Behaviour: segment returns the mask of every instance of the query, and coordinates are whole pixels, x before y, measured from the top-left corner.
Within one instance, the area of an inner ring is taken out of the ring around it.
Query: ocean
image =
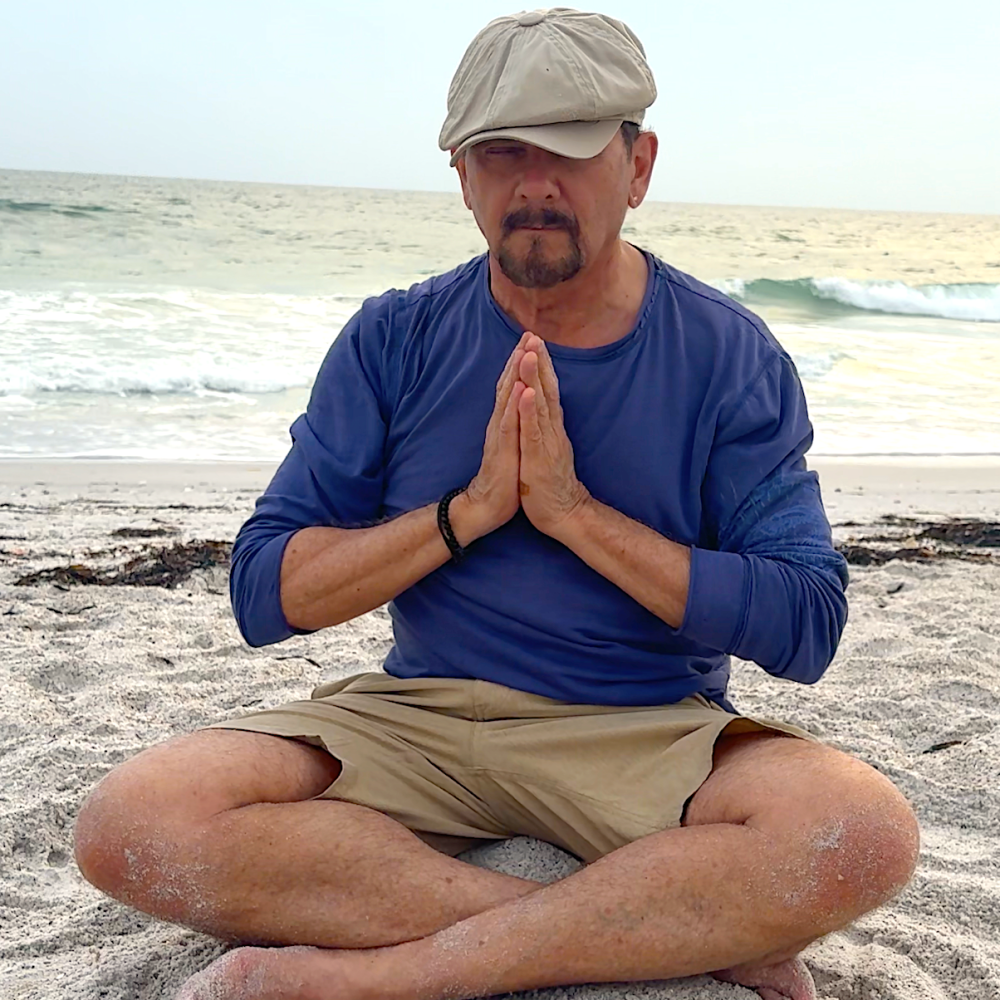
[[[446,194],[0,171],[0,458],[54,458],[275,461],[288,451],[288,426],[305,407],[313,378],[329,345],[365,297],[418,282],[482,252],[486,246],[458,194]],[[813,456],[1000,455],[1000,217],[647,203],[627,218],[624,237],[725,292],[762,316],[799,367],[816,433]]]

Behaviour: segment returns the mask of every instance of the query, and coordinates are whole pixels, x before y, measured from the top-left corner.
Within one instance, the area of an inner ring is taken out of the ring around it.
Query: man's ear
[[[636,138],[633,148],[632,156],[633,178],[630,188],[630,205],[635,208],[643,201],[648,190],[658,151],[658,138],[654,132],[641,132]]]
[[[466,207],[471,211],[472,207],[468,187],[466,157],[463,155],[456,164],[455,168],[458,173],[462,190],[463,198]],[[452,148],[449,153],[454,156],[455,148]]]

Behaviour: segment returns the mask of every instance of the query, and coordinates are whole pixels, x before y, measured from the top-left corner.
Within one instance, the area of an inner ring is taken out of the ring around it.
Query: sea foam
[[[839,277],[812,278],[787,280],[730,278],[716,283],[717,287],[726,294],[749,305],[780,304],[823,313],[826,305],[854,310],[889,314],[923,316],[977,322],[1000,322],[1000,284],[981,283],[926,285],[911,286],[901,281],[864,281]]]
[[[266,394],[309,387],[324,353],[361,300],[354,297],[224,293],[206,290],[176,289],[98,292],[77,288],[37,291],[0,291],[0,326],[8,335],[0,345],[0,395],[9,403],[51,393],[142,395]]]
[[[909,286],[902,282],[862,282],[839,278],[812,279],[812,287],[820,298],[831,299],[859,309],[905,315],[919,315],[970,321],[1000,322],[1000,284],[964,284]]]

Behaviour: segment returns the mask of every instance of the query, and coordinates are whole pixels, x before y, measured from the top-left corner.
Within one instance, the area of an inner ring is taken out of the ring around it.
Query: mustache
[[[537,228],[562,229],[575,237],[579,235],[579,227],[575,218],[553,209],[542,209],[538,210],[524,207],[506,215],[502,222],[503,236],[508,236],[517,229],[526,227]]]

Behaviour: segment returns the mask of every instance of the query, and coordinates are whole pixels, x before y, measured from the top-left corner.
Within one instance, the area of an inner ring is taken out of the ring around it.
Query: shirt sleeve
[[[274,644],[302,631],[291,627],[284,616],[280,596],[280,568],[285,549],[294,533],[311,526],[358,527],[378,521],[383,492],[383,465],[387,420],[380,375],[384,341],[380,323],[363,309],[348,323],[330,349],[317,376],[307,409],[291,426],[292,447],[234,542],[231,564],[230,596],[238,627],[250,646]]]
[[[689,597],[681,635],[713,648],[755,662],[774,675],[805,683],[817,682],[833,659],[848,616],[845,592],[848,581],[846,562],[833,546],[831,530],[823,508],[817,475],[807,470],[804,456],[813,438],[802,387],[790,359],[778,354],[737,400],[730,413],[721,415],[703,489],[707,544],[692,549]]]

